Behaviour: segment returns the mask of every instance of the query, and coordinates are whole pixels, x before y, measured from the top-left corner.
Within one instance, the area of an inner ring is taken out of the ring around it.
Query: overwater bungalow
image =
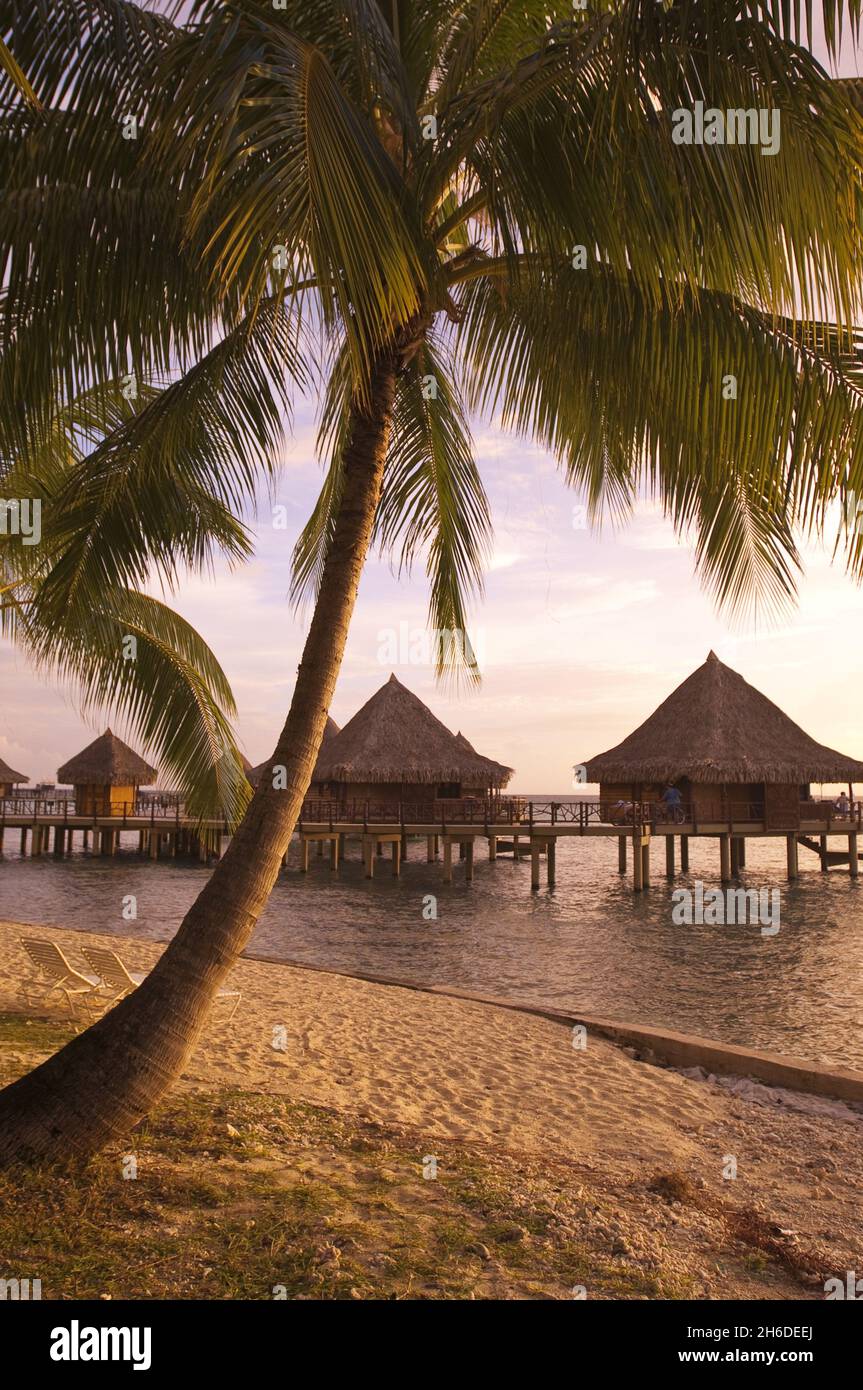
[[[75,812],[77,816],[105,816],[122,815],[132,809],[137,799],[139,787],[154,782],[157,772],[128,745],[108,730],[58,769],[58,781],[72,783],[74,788]]]
[[[372,803],[393,806],[429,806],[442,800],[449,803],[494,797],[509,782],[514,770],[478,753],[461,733],[454,735],[430,710],[393,675],[361,708],[321,752],[315,772],[314,789],[319,796],[340,803]]]
[[[17,784],[26,783],[29,779],[27,775],[15,771],[0,757],[0,797],[14,797]]]
[[[587,780],[600,783],[600,799],[611,811],[620,803],[660,804],[664,788],[671,783],[679,792],[686,822],[761,822],[768,832],[799,830],[802,822],[832,819],[833,799],[820,800],[813,795],[813,783],[845,783],[853,800],[852,782],[863,780],[863,762],[814,741],[776,705],[710,652],[704,664],[688,677],[633,733],[612,749],[587,761]]]

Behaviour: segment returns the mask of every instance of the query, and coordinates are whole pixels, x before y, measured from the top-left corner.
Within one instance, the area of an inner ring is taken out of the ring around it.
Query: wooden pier
[[[455,850],[467,881],[473,880],[475,841],[486,839],[489,859],[530,857],[532,891],[541,889],[543,875],[549,889],[555,886],[557,841],[585,837],[618,840],[618,873],[630,872],[634,892],[645,891],[660,869],[666,881],[688,872],[690,841],[694,838],[716,840],[718,877],[722,883],[736,879],[745,867],[747,840],[785,840],[787,880],[799,877],[799,848],[816,854],[823,872],[842,865],[854,879],[859,875],[859,836],[863,827],[863,801],[850,801],[846,814],[838,814],[830,803],[806,803],[796,825],[779,829],[767,823],[758,805],[729,806],[727,819],[698,820],[691,808],[681,807],[673,824],[661,818],[655,802],[630,805],[621,824],[619,807],[599,799],[568,802],[534,802],[515,797],[496,797],[484,802],[474,799],[426,804],[306,801],[294,833],[300,840],[302,872],[309,872],[311,846],[327,847],[330,870],[336,873],[351,838],[358,841],[367,879],[373,877],[378,857],[389,848],[393,875],[399,877],[411,841],[425,841],[427,863],[437,863],[442,853],[443,882],[453,882]],[[73,800],[47,802],[19,797],[0,798],[0,854],[7,836],[18,835],[21,854],[64,856],[72,851],[75,835],[93,855],[115,856],[121,832],[137,833],[139,854],[154,859],[193,855],[205,863],[222,855],[231,831],[226,821],[214,819],[201,822],[186,816],[179,802],[132,802],[113,815],[78,815]],[[659,863],[652,855],[656,841]]]

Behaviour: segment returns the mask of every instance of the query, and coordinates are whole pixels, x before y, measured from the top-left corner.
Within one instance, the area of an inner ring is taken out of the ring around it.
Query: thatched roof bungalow
[[[791,830],[799,826],[801,817],[814,815],[809,784],[863,781],[863,763],[816,742],[780,709],[711,651],[703,664],[669,695],[647,720],[617,746],[587,761],[587,780],[600,783],[601,800],[656,800],[669,782],[680,789],[683,802],[700,822],[730,818],[765,820],[767,828]]]
[[[505,788],[514,770],[476,752],[463,734],[453,735],[416,695],[409,691],[393,674],[330,742],[318,762],[313,788],[321,796],[337,800],[370,800],[380,803],[427,803],[431,801],[486,796]]]
[[[57,770],[58,781],[72,783],[74,787],[76,815],[122,815],[125,806],[130,811],[136,799],[139,786],[153,783],[157,775],[156,771],[130,747],[108,730]]]
[[[27,775],[15,771],[0,757],[0,797],[15,796],[15,784],[25,783],[29,780]]]

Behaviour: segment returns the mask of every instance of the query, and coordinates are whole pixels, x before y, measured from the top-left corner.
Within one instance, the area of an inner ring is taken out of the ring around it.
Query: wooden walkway
[[[731,807],[729,818],[697,822],[684,807],[681,821],[673,823],[657,819],[651,806],[633,805],[624,825],[612,823],[609,803],[587,799],[576,802],[533,802],[514,797],[487,801],[382,804],[306,801],[295,831],[301,843],[301,870],[309,871],[312,846],[321,858],[326,849],[332,871],[336,871],[349,839],[359,839],[367,878],[373,877],[378,859],[389,849],[393,874],[399,875],[411,841],[425,840],[427,863],[443,859],[443,881],[452,882],[455,857],[464,864],[466,879],[472,880],[476,840],[486,839],[489,859],[531,857],[531,889],[541,887],[541,861],[545,860],[547,886],[555,886],[557,840],[578,837],[617,839],[619,872],[626,873],[630,864],[634,891],[650,887],[653,842],[665,845],[663,876],[669,880],[689,869],[689,843],[692,838],[714,838],[718,841],[720,881],[732,881],[745,866],[748,839],[784,839],[788,879],[799,877],[798,846],[818,854],[822,870],[846,864],[851,877],[858,877],[863,802],[855,801],[842,816],[829,808],[817,819],[802,820],[794,827],[771,827],[757,815],[758,807]],[[203,862],[222,855],[231,831],[226,821],[215,819],[200,821],[187,816],[179,802],[137,802],[110,816],[77,815],[73,801],[0,798],[0,853],[7,835],[19,832],[21,854],[64,856],[72,850],[76,833],[95,855],[115,855],[121,833],[137,833],[139,852],[153,859],[193,853]],[[842,848],[830,846],[839,837]]]

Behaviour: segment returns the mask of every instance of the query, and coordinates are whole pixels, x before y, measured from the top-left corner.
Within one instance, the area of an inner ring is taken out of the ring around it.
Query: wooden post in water
[[[301,838],[301,872],[307,873],[309,869],[309,851],[310,843],[308,839],[303,836]]]
[[[739,842],[738,837],[732,836],[730,841],[731,863],[731,874],[733,878],[739,876]]]
[[[427,845],[427,863],[433,863],[435,858],[434,841],[435,837],[432,835],[426,835]]]
[[[820,851],[820,864],[821,872],[827,872],[829,867],[827,856],[828,843],[826,834],[819,837]]]
[[[474,875],[474,841],[472,838],[466,842],[465,849],[465,860],[466,882],[472,882]]]
[[[731,877],[731,858],[730,841],[731,837],[726,833],[719,836],[720,852],[720,876],[723,883],[730,881]]]
[[[448,884],[452,883],[452,843],[448,836],[444,836],[443,854],[444,874],[444,882]]]
[[[618,865],[620,874],[626,874],[627,870],[627,843],[625,834],[618,836]]]
[[[376,843],[374,837],[370,835],[364,835],[362,842],[363,859],[365,876],[368,879],[373,879],[376,853]]]
[[[852,878],[857,878],[859,874],[858,845],[858,836],[856,832],[852,832],[848,837],[849,861],[849,873]]]
[[[159,853],[159,835],[157,831],[151,829],[149,833],[149,856],[151,860],[157,860]]]
[[[643,860],[641,840],[642,836],[640,827],[636,827],[633,834],[633,889],[636,893],[643,890]]]
[[[786,834],[787,872],[788,881],[796,880],[799,876],[798,859],[798,847],[796,833]]]
[[[689,869],[689,835],[681,835],[680,840],[680,865],[681,873],[688,873]]]
[[[666,870],[666,878],[673,879],[675,875],[675,838],[673,834],[668,834],[665,838]]]
[[[555,887],[556,877],[556,837],[552,837],[548,839],[546,847],[547,863],[547,884],[550,889]]]
[[[391,843],[392,873],[393,877],[399,877],[400,875],[402,844],[404,842],[400,839],[393,839]]]
[[[56,826],[54,836],[54,855],[57,857],[62,857],[64,851],[65,837],[65,828],[61,826]]]
[[[642,837],[641,853],[642,861],[642,888],[645,889],[649,887],[650,883],[650,865],[651,839],[649,835],[645,833]]]
[[[738,839],[738,863],[740,868],[743,869],[746,867],[746,837],[741,835]]]
[[[531,862],[531,891],[539,890],[540,884],[540,844],[538,840],[531,836],[530,844]]]
[[[22,857],[26,857],[27,847],[27,828],[22,826],[20,841],[20,852]]]
[[[489,835],[488,839],[489,861],[495,861],[497,856],[497,837],[493,835]]]

